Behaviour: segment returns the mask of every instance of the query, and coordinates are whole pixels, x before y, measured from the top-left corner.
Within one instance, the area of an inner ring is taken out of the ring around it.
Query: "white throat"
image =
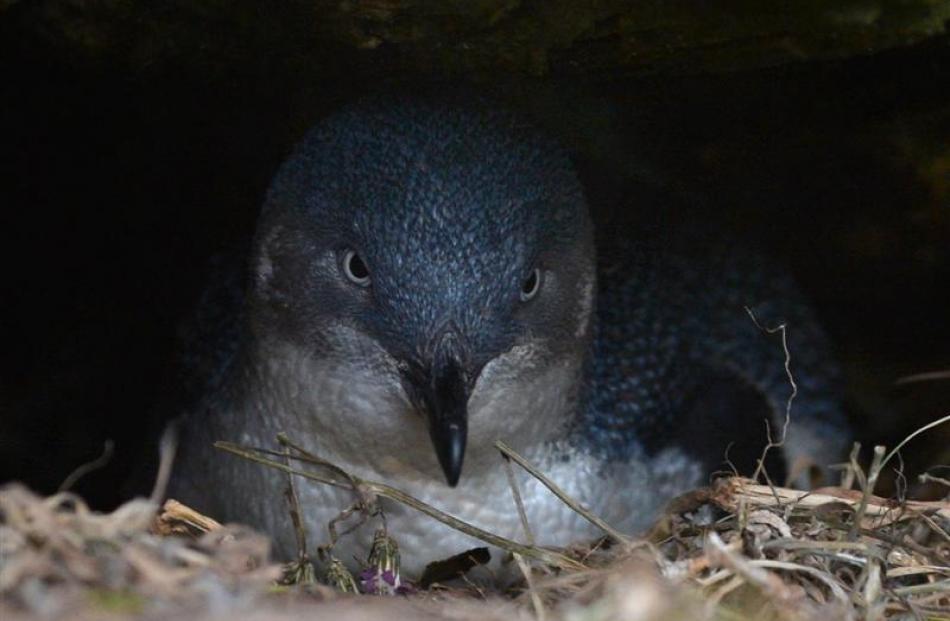
[[[382,348],[352,330],[345,340],[361,350],[361,356],[343,358],[370,362],[355,364],[319,359],[293,345],[269,345],[269,350],[256,357],[257,363],[248,373],[247,391],[239,406],[243,410],[244,432],[254,442],[272,444],[275,433],[284,432],[322,456],[362,470],[364,475],[389,479],[428,479],[443,481],[424,416],[411,405],[397,376],[396,363]],[[469,399],[469,436],[462,478],[477,478],[480,472],[498,466],[494,441],[500,439],[528,454],[561,435],[574,414],[583,362],[581,356],[563,358],[542,367],[537,346],[519,345],[490,362],[483,370]]]

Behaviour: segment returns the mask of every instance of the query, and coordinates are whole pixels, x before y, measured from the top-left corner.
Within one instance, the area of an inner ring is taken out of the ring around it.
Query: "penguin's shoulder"
[[[844,438],[836,365],[818,321],[787,271],[753,243],[707,223],[682,226],[653,224],[601,244],[597,322],[584,390],[585,394],[574,435],[586,449],[602,454],[607,461],[623,460],[638,451],[653,455],[678,446],[708,469],[723,463],[729,446],[729,460],[747,471],[767,441],[765,420],[775,428],[780,426],[791,387],[785,367],[785,344],[796,358],[796,379],[810,390],[798,395],[793,413],[800,428],[827,428]],[[770,329],[785,325],[787,339],[783,346],[782,335]],[[782,470],[781,460],[771,465],[773,473]]]

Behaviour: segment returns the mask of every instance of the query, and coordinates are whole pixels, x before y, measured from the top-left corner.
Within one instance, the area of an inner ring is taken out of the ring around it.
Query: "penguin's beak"
[[[456,487],[461,474],[467,439],[467,404],[470,394],[461,365],[457,361],[449,360],[441,365],[434,365],[430,374],[430,382],[425,392],[430,435],[437,457],[449,486]]]
[[[472,382],[466,367],[464,351],[456,332],[447,330],[434,340],[425,364],[412,365],[405,379],[417,405],[427,418],[429,433],[439,463],[449,486],[456,487],[461,474],[467,441],[467,404],[472,391]]]

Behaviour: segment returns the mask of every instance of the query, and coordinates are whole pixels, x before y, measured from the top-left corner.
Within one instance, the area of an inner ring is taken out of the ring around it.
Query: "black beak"
[[[455,335],[451,332],[444,335],[436,345],[428,372],[423,374],[416,386],[421,395],[428,419],[430,436],[439,462],[449,486],[456,487],[461,474],[467,439],[467,404],[470,394],[469,382]]]

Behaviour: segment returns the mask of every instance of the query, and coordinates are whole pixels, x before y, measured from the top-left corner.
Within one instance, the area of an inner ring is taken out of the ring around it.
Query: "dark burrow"
[[[239,65],[210,73],[186,64],[133,71],[121,63],[82,61],[7,32],[0,47],[3,95],[0,142],[4,285],[0,358],[0,481],[19,479],[44,492],[52,491],[76,465],[96,457],[107,437],[116,440],[117,452],[108,467],[82,480],[77,488],[102,507],[121,500],[120,481],[147,446],[143,438],[161,404],[173,401],[177,382],[171,373],[176,327],[201,289],[210,258],[248,234],[271,174],[308,123],[363,91],[379,89],[378,80],[349,75],[339,66],[318,84],[285,70]],[[763,242],[791,266],[828,329],[846,373],[847,404],[859,441],[893,445],[911,430],[950,411],[950,380],[894,385],[904,375],[950,368],[950,322],[947,309],[950,269],[950,41],[945,37],[903,49],[849,60],[808,62],[715,75],[561,77],[546,81],[508,76],[517,103],[532,109],[574,149],[601,223],[622,220],[626,210],[691,204],[682,217],[715,218]],[[950,460],[950,425],[917,439],[904,453],[908,474]]]

